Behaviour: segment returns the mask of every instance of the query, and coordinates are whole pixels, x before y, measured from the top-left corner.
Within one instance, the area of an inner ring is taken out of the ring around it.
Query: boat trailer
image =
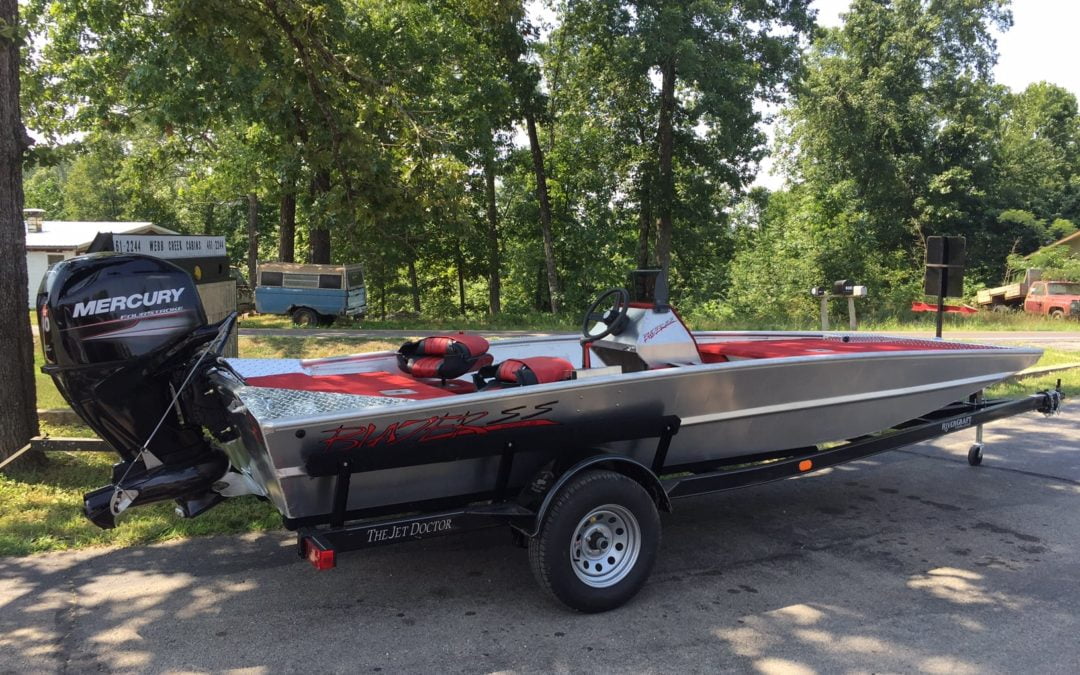
[[[335,476],[334,510],[322,525],[307,519],[286,521],[286,526],[297,530],[298,552],[320,571],[336,567],[337,553],[509,524],[519,545],[541,534],[552,513],[553,502],[562,489],[598,471],[617,473],[643,486],[659,510],[671,511],[671,500],[738,489],[808,474],[974,427],[976,438],[967,455],[969,465],[978,466],[983,460],[983,424],[1035,410],[1049,417],[1059,411],[1062,398],[1059,381],[1057,387],[1017,399],[985,400],[981,393],[876,434],[855,438],[823,448],[811,446],[690,465],[669,465],[666,460],[670,440],[679,432],[680,420],[676,416],[631,420],[597,429],[579,428],[565,431],[566,439],[553,439],[549,431],[539,435],[526,429],[512,438],[489,442],[474,437],[450,450],[454,458],[499,456],[498,479],[489,492],[467,496],[471,504],[447,505],[438,501],[408,503],[350,512],[345,512],[352,473],[411,465],[428,461],[445,461],[445,449],[427,458],[398,453],[322,455],[310,461],[307,470],[311,476]],[[627,440],[656,439],[656,447],[650,467],[629,457],[598,451],[544,469],[517,495],[507,492],[507,481],[516,454],[562,441],[573,442],[576,447]],[[619,546],[619,529],[592,531],[597,553],[602,556],[607,545]],[[581,611],[601,611],[611,607],[601,602],[595,605],[559,598]],[[610,518],[621,523],[613,507]]]

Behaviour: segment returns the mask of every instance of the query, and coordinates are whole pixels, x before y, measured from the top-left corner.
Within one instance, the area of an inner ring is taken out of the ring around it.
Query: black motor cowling
[[[55,264],[42,281],[37,304],[46,362],[62,368],[127,361],[159,351],[194,329],[206,324],[206,318],[195,285],[187,272],[164,260],[147,256],[99,253],[72,258]]]
[[[69,259],[52,266],[43,281],[36,302],[45,363],[43,367],[74,411],[121,455],[125,490],[136,481],[146,483],[152,470],[154,490],[131,490],[144,493],[136,503],[199,496],[228,468],[223,455],[206,441],[201,425],[185,416],[180,405],[174,403],[176,393],[204,348],[218,335],[218,326],[208,326],[195,283],[186,271],[162,259],[140,255],[99,253]],[[202,479],[193,479],[192,467],[200,467]],[[138,455],[146,440],[149,457]]]

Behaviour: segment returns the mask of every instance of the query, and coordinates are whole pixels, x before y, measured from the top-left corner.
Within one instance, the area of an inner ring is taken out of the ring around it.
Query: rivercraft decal
[[[970,427],[972,423],[972,416],[967,416],[962,418],[952,420],[942,423],[941,428],[942,432],[946,433]]]
[[[646,332],[641,339],[643,343],[651,340],[667,328],[676,323],[676,318],[669,318],[668,320]]]
[[[454,414],[445,413],[441,415],[403,420],[391,423],[380,429],[374,424],[355,426],[340,426],[320,432],[330,436],[321,441],[326,451],[346,451],[364,447],[392,446],[401,443],[423,443],[446,440],[467,436],[481,436],[495,432],[521,428],[558,425],[556,421],[547,418],[559,401],[551,401],[531,406],[517,406],[501,410],[494,419],[488,419],[492,414],[487,411],[469,412]]]

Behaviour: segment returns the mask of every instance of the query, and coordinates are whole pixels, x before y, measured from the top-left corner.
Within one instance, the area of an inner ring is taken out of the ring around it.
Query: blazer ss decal
[[[391,446],[402,443],[441,441],[471,435],[486,435],[492,432],[520,428],[556,425],[560,423],[545,417],[553,412],[558,400],[530,406],[517,406],[500,411],[497,418],[488,421],[489,411],[469,412],[453,415],[446,413],[442,415],[411,419],[391,423],[380,430],[374,424],[355,426],[342,426],[320,432],[329,436],[321,441],[326,450],[345,451],[363,447]]]

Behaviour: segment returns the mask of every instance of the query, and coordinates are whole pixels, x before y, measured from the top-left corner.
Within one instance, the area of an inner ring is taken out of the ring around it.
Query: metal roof
[[[1077,231],[1043,248],[1049,248],[1047,247],[1065,244],[1071,244],[1073,240],[1080,238],[1080,230]]]
[[[300,273],[316,274],[321,273],[330,273],[362,269],[362,264],[358,263],[340,264],[287,263],[267,261],[258,263],[258,270],[271,272]]]
[[[26,250],[79,250],[87,248],[99,232],[106,232],[132,234],[139,233],[168,234],[178,234],[174,231],[148,222],[86,221],[51,221],[47,220],[42,223],[42,232],[26,231]]]

